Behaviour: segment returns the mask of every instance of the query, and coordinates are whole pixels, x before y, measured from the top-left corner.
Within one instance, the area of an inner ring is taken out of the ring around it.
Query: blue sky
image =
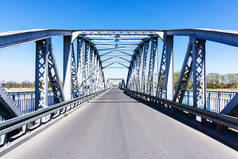
[[[9,0],[0,0],[0,32],[41,28],[76,29],[166,29],[189,28],[209,28],[229,30],[238,30],[238,11],[237,13],[238,4],[238,0],[148,0],[144,1],[140,0],[100,0],[86,0],[84,1],[76,0]],[[0,80],[10,80],[21,81],[25,80],[34,81],[34,67],[35,53],[34,42],[17,47],[4,49],[0,50]],[[222,74],[227,73],[238,73],[238,66],[237,62],[238,56],[238,48],[215,43],[207,42],[207,73],[212,72],[217,72]],[[182,68],[182,62],[186,51],[188,39],[185,37],[176,37],[174,49],[175,57],[175,70],[178,71]],[[53,39],[53,45],[59,71],[62,75],[62,37],[57,37]],[[126,70],[111,70],[105,70],[106,77],[126,77]],[[159,43],[161,49],[162,43]]]

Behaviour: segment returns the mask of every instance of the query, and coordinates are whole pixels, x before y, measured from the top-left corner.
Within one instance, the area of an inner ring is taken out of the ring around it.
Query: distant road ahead
[[[21,145],[4,156],[3,159],[174,159],[238,159],[238,152],[199,132],[133,99],[127,96],[120,89],[112,89],[95,100],[74,112],[55,124]]]

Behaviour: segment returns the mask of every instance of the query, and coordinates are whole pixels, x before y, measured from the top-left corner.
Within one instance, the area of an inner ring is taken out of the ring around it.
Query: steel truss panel
[[[93,80],[94,66],[94,48],[91,44],[90,46],[90,53],[89,58],[90,56],[89,63],[89,93],[90,95],[93,91]]]
[[[158,78],[157,87],[156,96],[162,98],[163,93],[165,93],[165,98],[170,99],[168,100],[173,100],[173,88],[174,78],[173,53],[173,36],[168,36],[164,35],[164,41],[162,53],[160,67]],[[166,90],[169,89],[168,91]]]
[[[78,75],[79,91],[79,95],[83,95],[83,83],[84,81],[83,76],[84,78],[83,73],[84,58],[85,52],[84,54],[85,49],[84,46],[85,44],[83,39],[79,38],[77,38],[77,69]]]
[[[36,110],[39,108],[43,107],[44,108],[48,106],[48,81],[50,81],[50,82],[54,96],[55,102],[59,103],[60,102],[64,101],[64,97],[60,83],[60,78],[59,80],[58,72],[56,68],[56,64],[54,58],[52,49],[51,38],[42,40],[36,42],[36,61],[35,82],[35,102]],[[42,93],[41,91],[41,87],[43,91]]]
[[[77,71],[76,62],[74,51],[73,42],[72,36],[64,36],[64,51],[63,68],[64,86],[64,91],[65,99],[68,100],[79,96],[78,79],[78,75]]]
[[[71,93],[73,97],[74,98],[79,97],[79,90],[78,83],[78,79],[77,75],[78,75],[77,71],[76,62],[74,50],[73,43],[71,43],[72,50],[71,63],[71,78],[72,86]]]
[[[192,71],[192,60],[193,42],[194,42],[192,38],[190,38],[187,50],[183,64],[182,69],[180,73],[179,79],[175,92],[173,99],[173,101],[177,101],[176,102],[182,103],[185,94],[186,88],[187,90],[188,83],[190,79]]]
[[[144,49],[144,45],[141,45],[139,49],[140,54],[140,58],[139,62],[140,60],[139,66],[139,70],[138,74],[140,83],[139,84],[139,92],[142,92],[142,86],[143,82],[142,77],[143,64],[144,60],[144,52],[145,54]]]
[[[162,53],[161,59],[160,68],[158,79],[157,85],[156,96],[162,98],[163,92],[166,91],[166,50],[165,52],[166,48],[166,39],[164,39],[164,41]],[[166,96],[165,98],[167,98]]]
[[[88,80],[89,76],[89,71],[91,70],[89,70],[90,50],[90,44],[91,43],[87,42],[85,44],[85,54],[84,58],[85,56],[84,63],[85,66],[84,67],[85,72],[84,70],[84,94],[87,95],[88,95],[89,91],[89,80],[88,82],[89,78]]]
[[[140,91],[141,81],[141,77],[140,76],[141,74],[140,73],[142,61],[142,57],[143,45],[141,45],[138,50],[137,58],[136,73],[137,87],[136,86],[137,91]]]
[[[147,93],[147,80],[146,76],[147,74],[146,75],[147,71],[148,65],[147,61],[149,60],[147,60],[149,56],[148,57],[149,47],[149,42],[145,42],[143,49],[143,57],[142,72],[142,89],[143,93]]]
[[[178,84],[176,88],[175,94],[173,100],[182,103],[185,92],[186,91],[191,74],[193,74],[193,106],[196,107],[199,105],[206,109],[206,87],[205,56],[205,40],[197,39],[193,37],[190,37],[188,48],[185,58],[182,70],[181,71]],[[198,88],[202,88],[199,92]]]
[[[194,107],[201,106],[205,109],[206,109],[206,73],[205,54],[205,40],[197,39],[194,38],[193,49],[193,62],[192,66],[193,72],[193,105]],[[201,87],[201,90],[197,90],[200,89]]]
[[[148,68],[149,66],[148,75],[148,82],[147,89],[149,94],[151,95],[155,92],[153,92],[154,86],[154,80],[153,75],[154,71],[155,63],[156,54],[158,45],[158,39],[157,37],[153,37],[151,40],[151,46],[150,55],[149,64]]]

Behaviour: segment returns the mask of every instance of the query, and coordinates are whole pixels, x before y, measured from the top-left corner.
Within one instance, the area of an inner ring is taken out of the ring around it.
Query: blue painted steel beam
[[[175,30],[164,30],[167,35],[185,36],[192,36],[199,39],[207,40],[221,43],[233,46],[238,46],[238,32],[236,31],[219,30],[211,29],[179,29]]]

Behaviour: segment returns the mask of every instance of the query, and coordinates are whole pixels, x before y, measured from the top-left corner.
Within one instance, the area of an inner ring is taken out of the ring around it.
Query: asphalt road
[[[32,138],[2,157],[4,159],[88,159],[165,159],[169,158],[184,159],[238,159],[238,152],[215,140],[149,107],[127,96],[120,89],[112,89],[97,99],[77,110],[63,119]]]

